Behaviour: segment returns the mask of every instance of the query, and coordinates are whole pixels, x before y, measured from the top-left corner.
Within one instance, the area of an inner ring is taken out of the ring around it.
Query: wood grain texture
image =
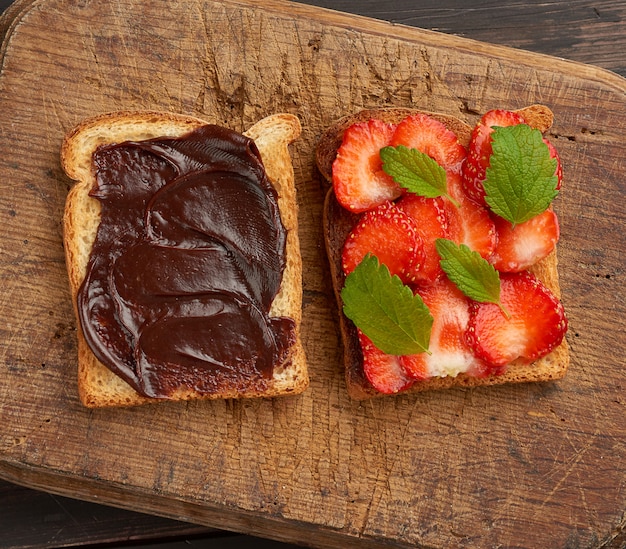
[[[449,36],[280,2],[120,0],[106,2],[42,0],[22,5],[7,30],[0,75],[0,105],[4,114],[0,135],[0,276],[4,288],[0,298],[0,475],[8,480],[58,493],[208,525],[325,547],[368,546],[479,547],[600,547],[624,531],[625,490],[624,359],[624,235],[625,81],[601,69]],[[75,331],[60,236],[60,218],[69,182],[61,172],[57,154],[64,133],[85,116],[119,108],[157,108],[192,114],[242,130],[270,112],[285,111],[298,115],[305,131],[292,150],[298,186],[304,277],[303,334],[311,371],[311,388],[303,396],[269,401],[178,403],[123,410],[84,410],[77,401],[75,381]],[[355,404],[346,397],[335,313],[322,242],[321,215],[324,188],[313,162],[313,148],[323,129],[339,116],[362,108],[393,105],[445,112],[473,123],[479,113],[495,106],[515,108],[538,102],[551,106],[557,118],[551,135],[563,158],[566,184],[556,206],[562,225],[560,263],[563,297],[570,320],[571,372],[559,383],[438,392]]]
[[[395,23],[423,28],[500,45],[552,55],[586,63],[592,63],[626,77],[626,59],[622,53],[626,50],[626,7],[621,0],[575,0],[546,2],[542,0],[520,1],[483,0],[471,3],[463,0],[424,0],[417,2],[410,0],[396,0],[382,3],[376,0],[361,0],[358,4],[351,0],[306,0],[307,4],[373,17]]]

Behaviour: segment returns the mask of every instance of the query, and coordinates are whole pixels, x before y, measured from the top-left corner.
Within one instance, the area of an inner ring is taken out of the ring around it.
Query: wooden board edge
[[[339,11],[331,8],[318,7],[287,0],[267,0],[262,4],[265,12],[271,11],[282,17],[288,16],[299,19],[309,19],[355,32],[361,32],[416,42],[428,46],[449,48],[482,55],[504,59],[510,62],[521,63],[543,69],[548,65],[553,72],[574,73],[582,78],[603,84],[621,93],[626,93],[626,78],[610,70],[577,61],[502,45],[494,44],[441,32]],[[44,3],[48,0],[15,0],[0,17],[0,73],[6,49],[13,31],[34,6]],[[253,0],[226,0],[221,3],[247,8],[259,7]]]
[[[6,47],[5,43],[12,31],[17,25],[25,13],[29,11],[32,6],[37,0],[14,0],[12,4],[0,15],[0,65],[3,58]]]
[[[108,482],[91,479],[82,480],[78,477],[48,470],[0,462],[0,479],[27,488],[44,491],[53,494],[134,512],[138,512],[206,527],[288,543],[302,543],[307,546],[328,549],[345,549],[351,547],[362,549],[379,549],[387,546],[399,549],[415,547],[414,543],[388,540],[344,532],[340,529],[312,523],[290,520],[270,511],[264,514],[244,509],[236,509],[232,507],[208,506],[183,500],[172,495],[160,494],[156,505],[153,492],[140,493],[130,493],[124,485],[113,485]],[[626,540],[626,518],[596,539],[596,549],[620,548]]]
[[[286,13],[296,18],[311,19],[351,31],[390,37],[418,43],[428,46],[462,50],[474,54],[478,53],[488,57],[494,57],[543,69],[549,66],[549,71],[575,74],[581,78],[604,84],[622,93],[626,93],[626,78],[614,72],[604,68],[542,53],[490,43],[441,32],[339,11],[334,9],[308,5],[286,0],[266,0],[263,4],[263,11],[272,11],[283,17]],[[244,7],[252,7],[256,4],[249,0],[227,0],[223,3]]]
[[[129,492],[127,486],[93,479],[86,479],[43,468],[37,468],[0,462],[0,479],[27,488],[44,491],[56,495],[104,505],[134,512],[138,512],[206,527],[288,543],[302,544],[327,549],[344,549],[357,546],[361,549],[380,549],[390,543],[395,549],[412,548],[413,544],[362,536],[357,533],[350,534],[339,529],[314,523],[287,519],[269,509],[265,513],[238,508],[186,501],[171,494],[160,493],[156,504],[153,492]]]

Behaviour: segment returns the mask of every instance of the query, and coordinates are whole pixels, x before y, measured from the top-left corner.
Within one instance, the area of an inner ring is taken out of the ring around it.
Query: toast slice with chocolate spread
[[[354,323],[343,312],[343,303],[341,293],[346,278],[342,268],[342,250],[345,240],[357,223],[360,215],[350,212],[339,204],[332,187],[333,164],[347,128],[356,123],[376,119],[391,124],[397,124],[409,115],[422,112],[441,122],[456,135],[461,145],[467,147],[471,138],[472,128],[457,118],[449,115],[404,108],[385,108],[364,110],[344,117],[338,120],[322,134],[316,149],[316,163],[319,171],[330,186],[325,199],[323,223],[325,243],[339,316],[339,325],[343,349],[345,378],[348,394],[353,398],[359,400],[382,396],[381,392],[375,389],[365,375],[363,368],[363,354]],[[564,337],[562,341],[550,354],[531,363],[518,360],[510,364],[505,373],[482,376],[474,376],[463,373],[453,376],[433,377],[417,381],[401,392],[418,392],[458,387],[488,386],[509,383],[534,382],[560,379],[564,376],[569,364],[569,352],[567,343]],[[555,250],[529,269],[560,299],[560,291],[557,267],[557,255]],[[528,125],[545,133],[553,123],[553,114],[546,106],[533,105],[518,111],[522,114]]]
[[[192,380],[177,387],[167,400],[180,400],[259,397],[273,397],[298,394],[305,390],[309,382],[306,360],[300,335],[302,297],[302,269],[298,235],[298,212],[294,174],[288,146],[300,136],[301,128],[298,119],[291,114],[275,114],[262,119],[244,133],[256,146],[269,181],[275,192],[280,219],[285,230],[284,247],[284,268],[278,291],[272,301],[268,317],[291,319],[294,326],[288,349],[282,349],[280,363],[273,364],[270,378],[257,378],[228,386],[218,385],[211,389],[197,390],[197,384]],[[61,164],[67,175],[75,181],[67,197],[63,221],[65,252],[73,305],[78,319],[77,298],[87,271],[101,219],[101,203],[89,193],[96,185],[93,157],[98,147],[131,141],[138,142],[159,138],[179,138],[207,125],[205,121],[191,116],[161,112],[135,111],[108,113],[85,120],[67,134],[61,148]],[[127,406],[156,402],[163,400],[141,394],[119,375],[98,360],[88,343],[79,320],[77,324],[78,340],[78,388],[81,401],[86,407]]]

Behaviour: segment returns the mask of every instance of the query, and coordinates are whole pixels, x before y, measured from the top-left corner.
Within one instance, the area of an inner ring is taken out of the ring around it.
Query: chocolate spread
[[[78,293],[78,309],[82,330],[94,356],[143,395],[155,398],[167,398],[179,388],[189,388],[202,394],[225,390],[242,390],[252,384],[262,388],[272,376],[274,365],[282,363],[295,339],[294,322],[288,318],[270,318],[269,311],[280,285],[286,261],[286,232],[280,218],[276,192],[267,178],[257,147],[251,139],[220,126],[206,125],[180,138],[163,138],[102,146],[92,155],[96,181],[90,195],[101,202],[101,219],[84,280]]]

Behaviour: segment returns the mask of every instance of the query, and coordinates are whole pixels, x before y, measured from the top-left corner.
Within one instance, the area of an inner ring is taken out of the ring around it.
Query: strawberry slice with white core
[[[486,375],[490,369],[482,360],[476,357],[466,342],[465,335],[470,317],[469,308],[469,301],[454,284],[444,277],[428,287],[418,289],[418,292],[428,307],[433,318],[429,347],[429,353],[423,353],[401,357],[401,364],[408,374],[418,379],[424,379],[430,377],[455,377],[461,373],[477,376]]]
[[[496,228],[493,220],[487,209],[473,201],[464,194],[460,176],[448,175],[447,181],[448,185],[448,192],[456,202],[456,206],[449,201],[445,204],[449,223],[450,238],[457,244],[464,244],[481,255],[484,259],[489,259],[495,250],[497,241]]]
[[[561,342],[567,330],[568,323],[561,302],[536,276],[527,271],[517,273],[505,273],[501,275],[501,303],[510,316],[508,318],[500,307],[492,303],[484,303],[472,302],[470,306],[470,318],[466,336],[467,343],[473,350],[477,357],[496,367],[503,367],[515,360],[534,361],[552,352]]]
[[[375,255],[381,264],[386,265],[392,275],[398,275],[404,283],[409,283],[421,269],[425,256],[423,243],[412,218],[399,208],[392,202],[386,202],[376,208],[364,213],[355,227],[349,234],[344,244],[342,252],[342,269],[347,276],[363,259],[368,254]]]
[[[494,216],[497,238],[497,244],[494,252],[489,260],[499,272],[518,272],[526,269],[548,256],[554,249],[559,239],[560,231],[558,219],[553,210],[549,209],[525,222],[514,226],[508,221],[502,218]]]
[[[358,337],[362,352],[363,358],[363,367],[365,376],[376,390],[384,394],[394,394],[407,389],[416,381],[407,374],[401,366],[399,357],[395,355],[390,355],[381,351],[372,343],[370,339],[359,330],[357,330]]]
[[[515,112],[499,109],[495,109],[484,114],[473,130],[468,149],[467,158],[462,170],[463,178],[463,185],[466,195],[480,205],[486,208],[485,193],[483,183],[492,153],[491,134],[495,127],[506,127],[520,124],[525,122],[522,116]]]
[[[449,238],[449,230],[447,217],[443,199],[422,197],[408,192],[396,203],[399,208],[410,216],[415,222],[416,229],[422,240],[425,254],[425,258],[421,267],[416,273],[415,278],[412,282],[424,285],[431,284],[443,274],[440,264],[440,260],[435,247],[436,238]]]
[[[383,171],[380,156],[380,150],[384,147],[389,145],[395,130],[395,126],[376,119],[372,119],[366,122],[356,123],[345,130],[342,143],[338,150],[332,169],[332,178],[335,195],[341,205],[352,212],[359,213],[372,209],[388,200],[392,200],[400,196],[403,191],[388,174]]]
[[[414,148],[429,156],[447,171],[459,173],[466,156],[466,150],[459,142],[457,136],[441,122],[424,113],[417,113],[407,117],[398,124],[391,142],[392,146],[403,145],[410,148]]]

